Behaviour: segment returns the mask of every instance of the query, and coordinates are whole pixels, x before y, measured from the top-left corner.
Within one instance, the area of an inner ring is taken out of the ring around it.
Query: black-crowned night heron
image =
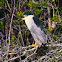
[[[25,22],[33,37],[35,41],[35,44],[32,44],[33,48],[35,46],[37,46],[41,47],[42,43],[44,44],[47,43],[47,36],[45,32],[44,28],[42,24],[37,17],[31,14],[27,14],[23,16],[25,17],[21,19],[26,21]]]

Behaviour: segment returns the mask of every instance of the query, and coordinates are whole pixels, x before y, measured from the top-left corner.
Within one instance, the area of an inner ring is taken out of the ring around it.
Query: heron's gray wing
[[[45,34],[46,34],[46,33],[43,26],[42,22],[40,21],[38,17],[34,16],[33,19],[35,23],[37,26],[38,27],[42,28],[40,29],[43,30]]]
[[[34,16],[33,19],[36,25],[42,29],[43,31],[43,25],[41,21],[40,21],[38,17]]]
[[[43,30],[42,30],[38,27],[34,26],[36,27],[32,26],[31,30],[30,30],[32,35],[34,39],[37,43],[39,46],[39,48],[42,44],[43,42],[45,45],[46,41],[46,35]]]

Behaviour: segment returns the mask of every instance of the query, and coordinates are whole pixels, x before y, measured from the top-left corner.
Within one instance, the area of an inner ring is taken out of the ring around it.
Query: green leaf
[[[62,17],[61,15],[61,19],[62,21]]]
[[[55,16],[51,19],[54,21],[59,21],[59,17],[57,16]]]
[[[0,7],[3,7],[4,5],[4,1],[2,0],[0,0]]]
[[[0,25],[3,25],[3,21],[1,21]]]
[[[55,42],[52,43],[55,44]]]
[[[47,7],[47,1],[43,0],[41,2],[41,4],[43,8]]]
[[[4,29],[4,22],[2,20],[0,23],[0,27],[3,31]]]
[[[36,9],[35,7],[34,11],[35,15],[40,15],[42,10],[40,9]]]
[[[24,15],[24,12],[20,12],[22,11],[19,12],[15,15],[19,18]]]
[[[52,31],[54,29],[50,27],[50,28],[47,29],[50,31]]]
[[[53,37],[53,38],[56,42],[57,37]]]
[[[13,42],[16,38],[14,35],[11,35],[11,42]]]

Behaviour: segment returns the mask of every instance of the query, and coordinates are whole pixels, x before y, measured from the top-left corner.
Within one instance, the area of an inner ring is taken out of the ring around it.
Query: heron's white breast
[[[25,18],[25,22],[29,30],[31,29],[31,27],[35,25],[33,18],[35,16],[31,15]]]
[[[31,29],[31,27],[35,25],[33,19],[26,19],[25,22],[29,30]]]

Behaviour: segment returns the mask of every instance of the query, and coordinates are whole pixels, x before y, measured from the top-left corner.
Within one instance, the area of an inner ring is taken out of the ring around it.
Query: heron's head
[[[35,16],[32,14],[28,13],[24,15],[22,19],[23,20],[29,20],[33,18]]]

